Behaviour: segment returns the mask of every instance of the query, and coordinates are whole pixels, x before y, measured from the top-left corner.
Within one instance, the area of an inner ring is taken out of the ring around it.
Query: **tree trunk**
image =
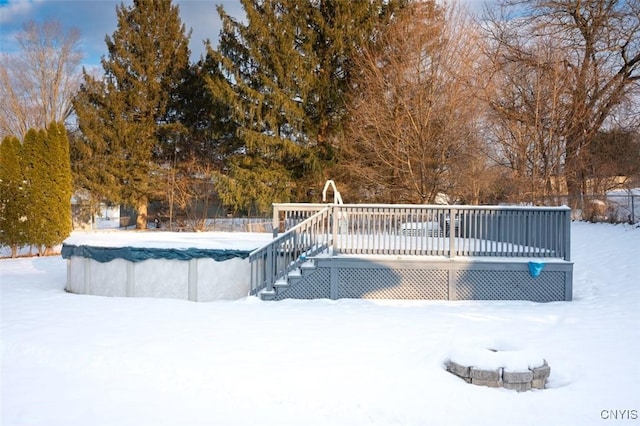
[[[142,197],[138,200],[138,204],[136,208],[137,212],[136,225],[136,230],[147,230],[147,223],[148,215],[147,217],[148,207],[148,201],[146,197]]]
[[[584,173],[582,173],[582,162],[580,158],[580,150],[577,146],[581,145],[572,139],[568,139],[565,151],[565,161],[564,176],[566,181],[569,206],[574,211],[582,208],[581,201],[582,197],[583,181]]]

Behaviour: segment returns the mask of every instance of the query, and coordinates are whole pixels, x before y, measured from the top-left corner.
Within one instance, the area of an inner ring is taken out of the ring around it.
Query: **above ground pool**
[[[66,290],[72,293],[105,296],[172,298],[196,301],[209,301],[223,299],[238,299],[248,295],[250,288],[250,268],[248,256],[251,251],[264,245],[272,239],[271,233],[229,233],[215,232],[207,233],[111,231],[101,232],[75,233],[62,244],[62,256],[68,262]]]

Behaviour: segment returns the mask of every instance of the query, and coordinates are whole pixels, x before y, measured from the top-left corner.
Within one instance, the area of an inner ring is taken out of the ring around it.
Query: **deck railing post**
[[[455,218],[456,210],[453,208],[449,208],[449,222],[448,226],[449,238],[449,258],[454,258],[456,255],[455,232]],[[445,219],[445,230],[447,229],[446,218]]]
[[[340,215],[340,206],[336,204],[333,204],[331,210],[331,214],[332,236],[333,254],[339,254],[340,250],[338,240],[339,217]]]
[[[274,204],[273,205],[273,209],[272,230],[273,236],[274,238],[278,235],[279,229],[279,216],[280,210],[278,205]]]
[[[276,270],[275,263],[275,259],[273,254],[273,250],[271,248],[267,250],[266,257],[266,290],[270,293],[273,289],[274,280],[275,268]]]
[[[564,260],[569,261],[571,260],[571,248],[570,250],[571,244],[570,238],[571,232],[570,233],[571,224],[571,211],[572,210],[568,209],[564,211],[562,216],[564,220],[564,232],[565,236],[564,241],[565,246],[564,249]]]

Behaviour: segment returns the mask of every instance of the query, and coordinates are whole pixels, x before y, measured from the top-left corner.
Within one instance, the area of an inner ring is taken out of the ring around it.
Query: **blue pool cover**
[[[134,262],[138,262],[150,259],[164,259],[187,260],[202,258],[208,258],[218,261],[223,261],[238,257],[245,260],[249,255],[251,251],[243,250],[213,249],[204,249],[194,248],[182,249],[160,248],[122,247],[98,247],[82,245],[78,246],[75,245],[63,244],[61,254],[64,259],[68,259],[72,257],[82,257],[92,259],[102,263],[105,263],[115,259],[122,259]]]

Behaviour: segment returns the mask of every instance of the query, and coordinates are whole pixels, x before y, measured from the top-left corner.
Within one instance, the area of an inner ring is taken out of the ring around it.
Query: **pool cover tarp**
[[[82,246],[63,244],[61,254],[64,259],[68,259],[72,257],[82,257],[92,259],[102,263],[105,263],[115,259],[122,259],[134,262],[138,262],[150,259],[164,259],[187,260],[201,258],[208,258],[218,261],[223,261],[238,257],[245,260],[249,255],[251,251],[241,250],[215,249],[201,249],[195,248],[181,249],[159,248],[123,247],[99,247],[80,245]]]

